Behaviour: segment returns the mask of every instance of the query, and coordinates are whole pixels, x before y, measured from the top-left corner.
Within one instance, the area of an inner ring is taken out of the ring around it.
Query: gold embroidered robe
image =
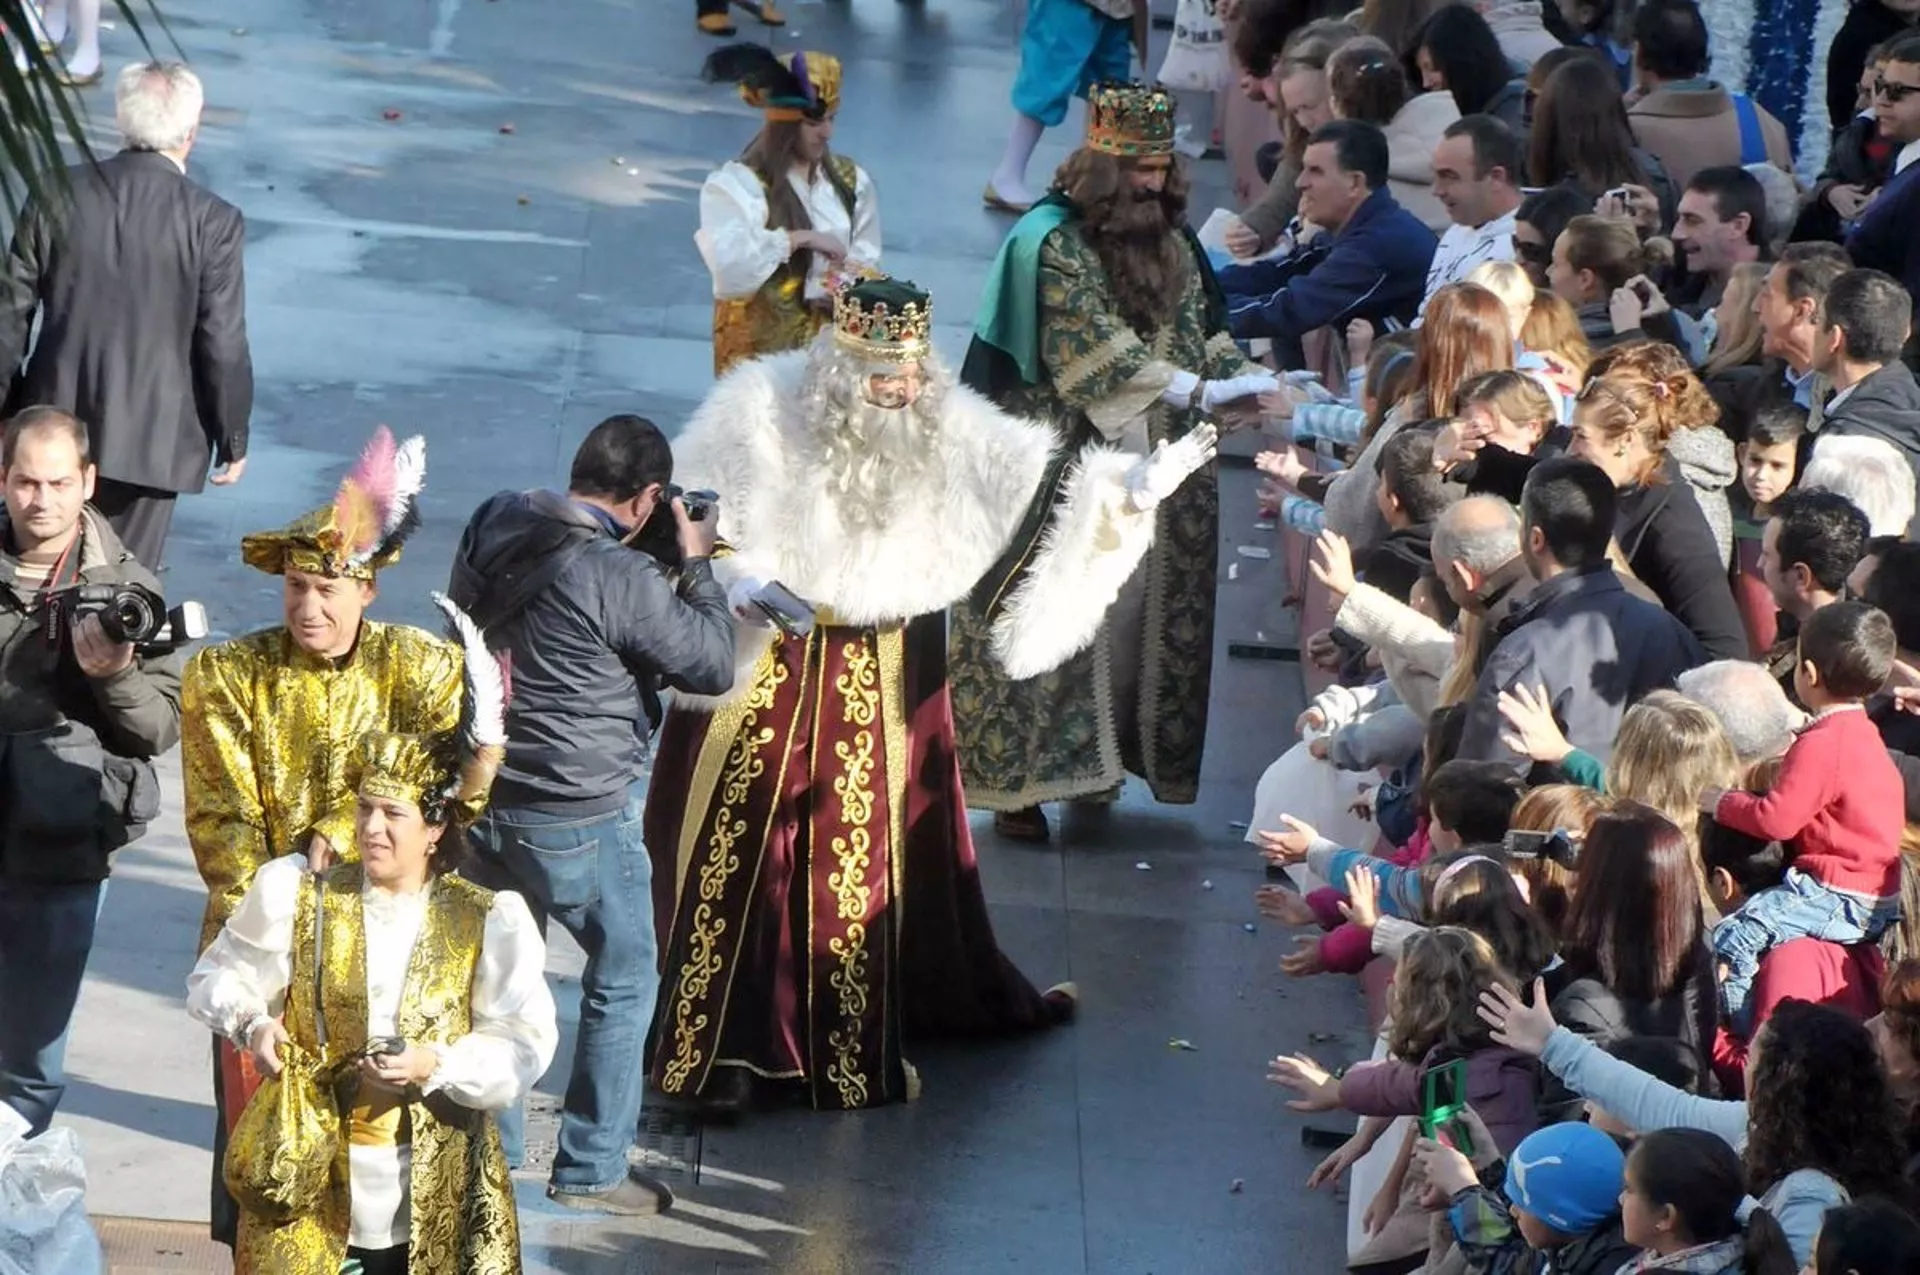
[[[352,857],[355,796],[347,787],[346,764],[359,739],[371,730],[430,735],[456,726],[462,698],[461,649],[419,628],[364,621],[355,649],[340,662],[321,660],[299,649],[281,627],[205,648],[190,661],[183,683],[182,744],[186,833],[209,893],[198,950],[204,951],[245,893],[259,867],[274,858],[305,851],[310,835],[319,831],[345,857]]]
[[[316,1212],[278,1226],[242,1212],[235,1261],[237,1275],[337,1275],[346,1255],[351,1210],[349,1146],[354,1138],[391,1138],[396,1128],[411,1143],[409,1275],[513,1275],[521,1270],[519,1235],[509,1171],[496,1124],[487,1113],[459,1106],[442,1093],[394,1105],[371,1092],[355,1098],[353,1061],[367,1043],[368,983],[360,865],[346,862],[318,876],[318,889],[302,888],[294,924],[285,1023],[292,1041],[341,1069],[342,1136],[328,1190]],[[429,885],[431,895],[406,973],[395,1030],[408,1041],[445,1047],[473,1030],[472,986],[494,894],[457,877],[439,876]],[[319,908],[326,910],[320,957],[324,1005],[315,1006],[315,930]],[[323,1051],[316,1025],[324,1014],[326,1040]]]

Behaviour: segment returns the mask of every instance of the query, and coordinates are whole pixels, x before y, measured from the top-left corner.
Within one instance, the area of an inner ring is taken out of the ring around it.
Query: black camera
[[[97,617],[104,635],[113,643],[129,643],[148,650],[170,650],[207,636],[208,628],[204,607],[199,602],[188,602],[169,609],[164,599],[155,591],[135,583],[85,584],[70,587],[58,594],[70,619],[75,620],[91,615]]]
[[[690,521],[703,521],[710,516],[713,509],[720,499],[718,493],[707,489],[701,489],[686,491],[675,485],[669,485],[667,492],[669,505],[674,498],[680,500]]]

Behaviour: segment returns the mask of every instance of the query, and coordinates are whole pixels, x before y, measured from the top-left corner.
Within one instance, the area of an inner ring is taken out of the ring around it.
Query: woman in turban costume
[[[717,50],[706,62],[705,78],[739,83],[742,98],[765,114],[763,127],[741,155],[713,172],[702,186],[696,244],[712,276],[714,293],[714,366],[716,378],[738,361],[804,347],[831,316],[831,281],[843,273],[867,273],[880,266],[881,238],[875,187],[865,169],[829,149],[840,99],[841,67],[837,58],[809,51],[782,58],[761,46],[741,43]]]

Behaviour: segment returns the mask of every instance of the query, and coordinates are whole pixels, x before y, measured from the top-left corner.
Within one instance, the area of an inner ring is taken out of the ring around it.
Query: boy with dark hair
[[[1500,843],[1508,830],[1513,811],[1526,789],[1523,779],[1511,767],[1499,762],[1478,762],[1456,759],[1439,766],[1426,782],[1425,790],[1431,816],[1431,832],[1436,852],[1444,853],[1466,846]]]
[[[1376,459],[1375,503],[1390,532],[1372,548],[1358,568],[1361,579],[1399,601],[1408,603],[1412,588],[1422,573],[1431,568],[1431,523],[1458,496],[1459,489],[1449,484],[1435,469],[1432,461],[1433,435],[1423,430],[1408,428],[1386,441]]]
[[[1806,429],[1806,412],[1789,402],[1770,402],[1761,407],[1752,418],[1745,441],[1738,446],[1741,484],[1748,505],[1743,515],[1736,502],[1731,588],[1747,631],[1751,654],[1757,659],[1770,650],[1777,637],[1778,611],[1761,566],[1765,528],[1773,503],[1789,492],[1797,481]]]
[[[1885,613],[1862,603],[1841,601],[1826,605],[1808,617],[1800,633],[1794,690],[1814,717],[1785,754],[1777,781],[1767,793],[1707,790],[1699,805],[1718,822],[1759,838],[1794,841],[1796,856],[1781,886],[1756,893],[1714,928],[1710,941],[1723,970],[1722,1006],[1733,1031],[1750,1040],[1755,1026],[1745,1010],[1760,957],[1771,948],[1797,937],[1813,937],[1844,945],[1875,940],[1899,915],[1901,834],[1904,830],[1904,783],[1865,708],[1865,700],[1885,686],[1897,652],[1892,624]]]

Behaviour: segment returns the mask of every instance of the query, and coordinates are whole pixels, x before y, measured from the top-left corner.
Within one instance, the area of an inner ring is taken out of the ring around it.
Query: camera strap
[[[78,579],[77,549],[84,534],[84,525],[53,564],[47,576],[38,589],[35,604],[43,614],[43,634],[49,645],[58,646],[61,640],[60,625],[61,608],[55,604],[55,596]],[[64,579],[70,559],[74,561],[73,581]]]

